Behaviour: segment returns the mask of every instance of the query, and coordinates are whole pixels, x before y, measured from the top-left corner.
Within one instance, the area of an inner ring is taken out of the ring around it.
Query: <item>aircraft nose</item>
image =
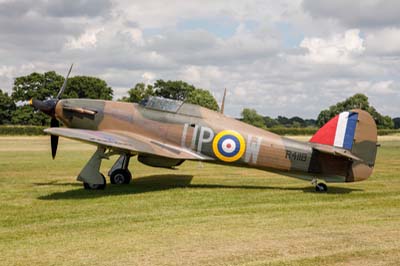
[[[56,99],[52,99],[43,101],[35,99],[31,99],[30,101],[30,105],[41,111],[46,114],[53,117],[55,112],[55,108],[58,100]]]

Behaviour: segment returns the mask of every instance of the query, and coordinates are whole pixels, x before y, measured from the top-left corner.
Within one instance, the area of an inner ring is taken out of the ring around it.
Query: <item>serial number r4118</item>
[[[290,160],[293,161],[306,161],[307,159],[307,155],[306,153],[296,152],[292,152],[294,151],[287,150],[286,153],[285,158]]]

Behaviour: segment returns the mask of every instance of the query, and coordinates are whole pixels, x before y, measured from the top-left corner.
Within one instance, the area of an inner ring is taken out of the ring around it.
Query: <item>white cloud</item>
[[[340,0],[331,1],[311,0],[304,0],[302,5],[305,11],[309,13],[315,18],[332,19],[336,20],[347,27],[354,27],[366,29],[367,28],[375,28],[400,25],[400,21],[398,17],[398,11],[400,8],[400,2],[396,0],[360,0],[356,1]]]
[[[97,35],[102,32],[104,31],[104,27],[101,28],[88,30],[86,31],[81,35],[77,38],[73,37],[66,43],[66,48],[71,49],[83,49],[87,48],[96,47],[97,43]]]
[[[114,12],[128,17],[137,22],[141,27],[150,28],[170,28],[175,26],[182,20],[208,19],[213,18],[230,17],[238,21],[250,20],[258,20],[266,22],[276,22],[282,19],[286,18],[287,14],[299,8],[301,0],[283,0],[279,1],[269,0],[261,1],[257,0],[239,1],[206,1],[196,0],[188,1],[174,0],[166,1],[154,0],[140,1],[121,0],[113,2],[115,7]]]
[[[399,94],[400,92],[399,90],[400,88],[393,80],[386,80],[384,81],[373,82],[369,81],[360,81],[356,83],[355,90],[374,95],[388,95],[397,96],[394,94]]]
[[[360,55],[364,52],[365,48],[363,44],[364,40],[359,36],[361,32],[357,29],[352,29],[346,31],[344,35],[340,34],[336,34],[328,39],[316,38],[306,38],[301,42],[300,47],[304,48],[308,50],[307,58],[312,62],[316,63],[337,64],[349,64],[354,62],[354,57]]]
[[[374,30],[367,34],[366,39],[366,47],[368,52],[372,54],[379,55],[400,55],[400,28],[389,27],[391,28],[385,28],[378,30]]]
[[[189,65],[182,70],[179,76],[180,78],[189,82],[194,83],[198,86],[211,89],[217,80],[218,80],[224,77],[219,68],[220,67],[214,66],[197,66]]]
[[[152,84],[154,82],[156,75],[154,73],[150,72],[146,72],[144,73],[143,73],[141,77],[142,77],[146,85],[147,84]]]

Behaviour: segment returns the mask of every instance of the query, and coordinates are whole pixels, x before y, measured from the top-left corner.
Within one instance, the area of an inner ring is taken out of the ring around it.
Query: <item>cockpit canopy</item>
[[[180,108],[183,104],[183,101],[176,100],[159,97],[155,96],[151,96],[146,99],[142,100],[140,103],[140,105],[146,108],[156,110],[169,112],[176,113]]]

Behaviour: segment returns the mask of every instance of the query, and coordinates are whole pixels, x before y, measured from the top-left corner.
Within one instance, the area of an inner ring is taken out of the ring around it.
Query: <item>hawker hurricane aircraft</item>
[[[132,103],[85,99],[61,99],[71,68],[56,98],[41,101],[36,99],[30,100],[33,106],[51,117],[51,127],[44,131],[51,135],[51,147],[53,160],[56,154],[59,136],[81,141],[98,146],[97,150],[83,168],[77,178],[88,189],[96,190],[106,188],[106,178],[99,171],[102,159],[108,158],[112,155],[120,155],[108,173],[111,184],[129,184],[132,178],[128,169],[130,158],[135,155],[141,163],[155,167],[174,168],[187,160],[254,168],[280,173],[289,176],[311,181],[317,191],[327,191],[327,185],[317,179],[327,182],[353,182],[367,179],[373,171],[377,148],[377,131],[375,122],[367,112],[357,109],[339,114],[322,127],[308,142],[302,142],[280,136],[202,107],[180,101],[156,97],[150,97],[140,103]],[[65,126],[59,128],[59,120]]]

